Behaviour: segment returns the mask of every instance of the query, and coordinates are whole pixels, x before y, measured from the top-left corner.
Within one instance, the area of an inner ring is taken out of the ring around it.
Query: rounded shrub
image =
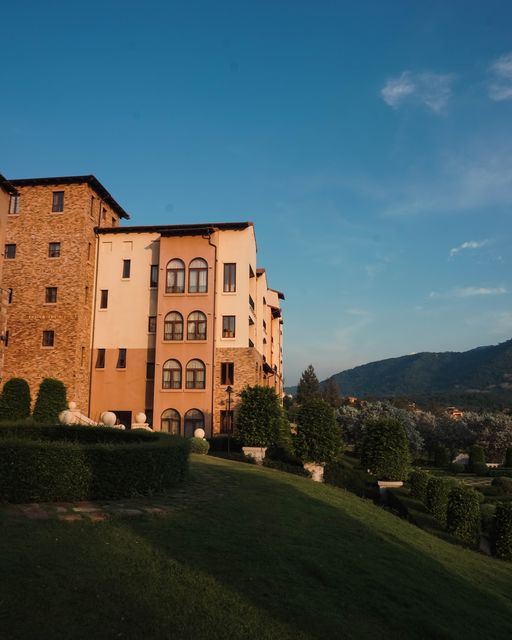
[[[444,446],[436,446],[434,453],[434,463],[436,467],[442,468],[446,468],[449,464],[451,460],[451,456],[450,452],[448,448]]]
[[[34,408],[33,417],[36,423],[57,423],[59,414],[67,408],[66,387],[62,381],[52,378],[44,378],[40,385]]]
[[[427,472],[423,470],[414,470],[409,477],[410,491],[411,496],[425,502],[426,498],[427,485],[431,475]]]
[[[504,466],[504,467],[508,468],[512,468],[512,447],[507,447],[505,455]]]
[[[486,460],[485,459],[485,454],[484,450],[481,446],[477,445],[470,446],[469,456],[469,460],[468,465],[469,471],[475,473],[474,466],[477,465],[485,464]]]
[[[297,417],[297,431],[294,442],[296,453],[303,462],[313,462],[318,464],[331,462],[342,452],[341,430],[336,421],[334,409],[322,399],[313,399],[304,402],[300,407]]]
[[[462,486],[452,487],[449,493],[448,498],[446,522],[447,531],[467,544],[474,545],[478,543],[480,535],[480,522],[481,518],[480,509],[480,497],[475,490],[466,488]]]
[[[472,472],[478,476],[482,476],[484,477],[488,475],[489,473],[489,469],[485,463],[474,463],[472,466]]]
[[[465,465],[461,463],[459,463],[451,462],[448,466],[448,470],[453,474],[457,475],[465,472]]]
[[[210,446],[208,441],[202,438],[192,437],[190,440],[190,453],[201,454],[205,455],[208,453]]]
[[[457,482],[448,478],[433,476],[428,481],[427,486],[425,503],[428,510],[441,526],[446,526],[448,499],[449,492]]]
[[[364,433],[361,449],[361,464],[380,480],[405,480],[409,474],[411,459],[406,433],[401,422],[393,418],[382,417],[367,423]]]
[[[282,426],[283,416],[283,410],[279,399],[273,388],[256,385],[252,387],[245,388],[240,395],[241,400],[235,423],[234,435],[244,446],[267,447],[277,444]]]
[[[4,385],[0,399],[0,421],[14,421],[27,419],[30,415],[30,406],[31,402],[30,393],[30,389],[27,381],[21,378],[10,378]]]
[[[506,560],[512,560],[512,503],[498,503],[495,514],[493,536],[493,553],[499,558]]]
[[[498,489],[498,495],[504,495],[512,493],[512,478],[504,477],[494,477],[490,485]]]

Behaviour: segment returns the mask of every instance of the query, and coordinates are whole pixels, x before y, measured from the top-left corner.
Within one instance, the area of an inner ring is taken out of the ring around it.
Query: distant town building
[[[461,418],[464,416],[464,412],[461,410],[455,407],[451,406],[446,408],[446,412],[451,418],[455,418],[456,419]]]

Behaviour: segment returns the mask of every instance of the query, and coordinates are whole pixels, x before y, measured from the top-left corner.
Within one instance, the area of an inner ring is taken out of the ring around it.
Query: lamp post
[[[226,392],[228,396],[227,405],[227,416],[228,438],[228,455],[230,452],[230,446],[232,431],[231,408],[231,397],[233,390],[231,386],[226,387]]]

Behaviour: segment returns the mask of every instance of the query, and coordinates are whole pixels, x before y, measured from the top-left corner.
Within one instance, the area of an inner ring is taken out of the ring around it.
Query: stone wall
[[[5,243],[16,243],[16,258],[4,261],[2,289],[13,288],[12,302],[8,310],[9,343],[5,350],[3,382],[12,377],[23,377],[29,382],[33,400],[43,377],[54,377],[63,381],[68,390],[68,399],[76,401],[81,412],[88,415],[88,409],[92,309],[94,301],[94,282],[96,251],[95,225],[110,226],[117,223],[117,214],[101,201],[85,182],[81,184],[22,186],[16,185],[20,194],[20,206],[18,215],[9,215]],[[64,212],[52,213],[52,191],[64,191]],[[54,330],[55,342],[53,347],[42,347],[42,335],[44,330]],[[57,287],[57,303],[45,304],[45,287]],[[49,258],[49,242],[61,242],[61,257]]]

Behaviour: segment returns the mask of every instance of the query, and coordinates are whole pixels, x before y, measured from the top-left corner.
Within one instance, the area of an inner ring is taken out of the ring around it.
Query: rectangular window
[[[233,429],[234,419],[234,414],[233,410],[221,410],[220,415],[220,432],[224,434],[228,434],[232,433]]]
[[[48,257],[52,258],[56,258],[60,257],[61,253],[61,243],[59,242],[50,242],[49,245],[48,253]]]
[[[96,365],[96,368],[102,369],[105,368],[105,349],[100,347],[97,351]]]
[[[155,363],[153,362],[147,362],[146,365],[146,379],[149,380],[154,380],[155,376]]]
[[[53,304],[57,302],[57,287],[46,287],[45,292],[45,303],[49,304]]]
[[[18,195],[12,195],[10,196],[9,209],[9,214],[18,214],[19,212],[20,196]]]
[[[4,346],[7,347],[9,342],[9,332],[8,329],[5,333],[4,338]]]
[[[108,307],[108,290],[101,290],[100,295],[100,309],[107,309]]]
[[[12,303],[13,299],[13,290],[12,288],[8,288],[7,291],[7,303],[10,304]]]
[[[122,369],[126,368],[126,348],[120,348],[119,351],[118,355],[117,368],[122,368]]]
[[[149,316],[148,321],[148,333],[156,333],[156,316]]]
[[[236,292],[236,263],[224,263],[224,292]]]
[[[131,260],[129,259],[124,259],[123,262],[122,279],[126,279],[130,278],[131,266]]]
[[[54,345],[54,331],[52,330],[44,330],[42,336],[42,346],[45,347],[53,347]]]
[[[93,196],[91,196],[90,207],[90,217],[93,218],[94,218],[94,205],[95,197]]]
[[[234,385],[234,363],[223,362],[221,365],[221,385]]]
[[[5,259],[14,259],[16,256],[16,244],[6,244],[5,247],[4,255]]]
[[[223,316],[223,321],[222,338],[235,338],[235,316]]]
[[[51,195],[53,195],[52,204],[52,212],[63,212],[64,208],[64,191],[56,191]]]
[[[150,274],[150,287],[155,289],[158,285],[158,265],[151,265]]]

